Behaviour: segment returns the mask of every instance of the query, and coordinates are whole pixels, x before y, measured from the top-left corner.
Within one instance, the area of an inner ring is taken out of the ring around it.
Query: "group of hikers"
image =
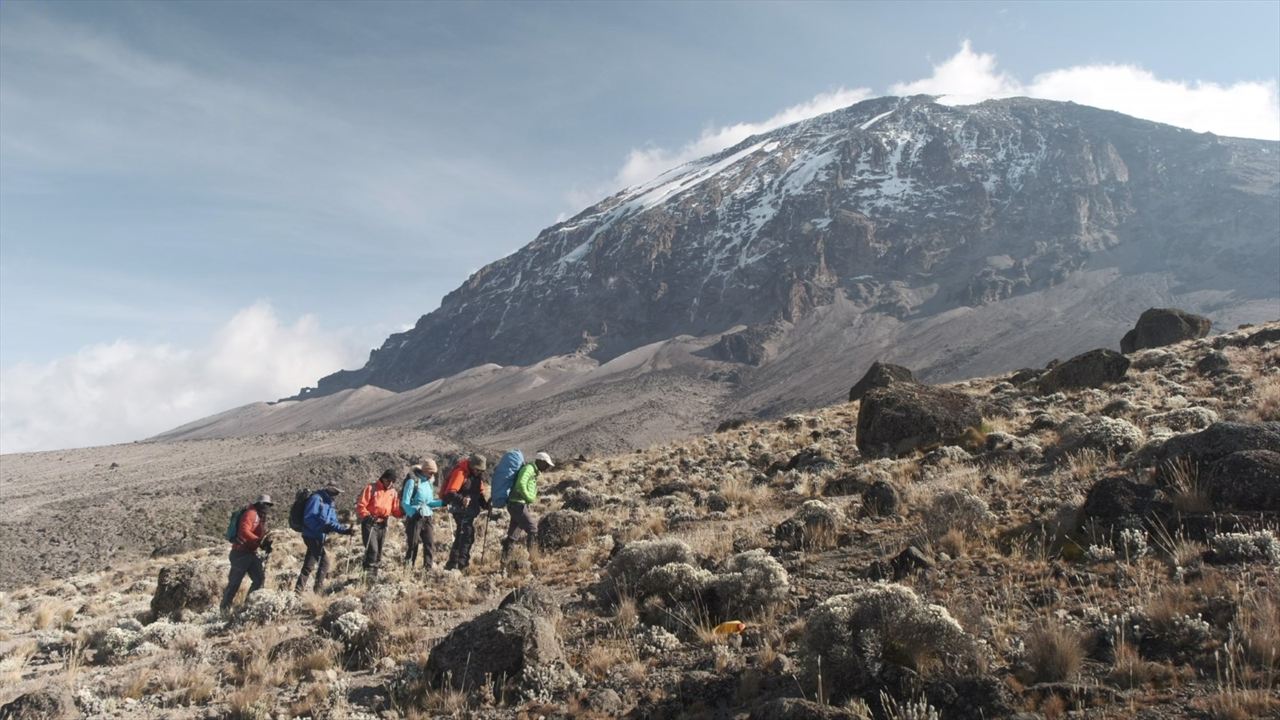
[[[421,551],[423,571],[434,569],[434,513],[445,507],[456,523],[454,538],[445,570],[465,570],[470,565],[476,520],[485,511],[495,518],[496,508],[505,507],[511,520],[502,544],[502,563],[506,563],[513,545],[522,538],[531,552],[537,533],[537,520],[528,507],[537,501],[538,476],[554,466],[549,453],[539,451],[529,463],[519,451],[511,451],[501,457],[491,476],[491,494],[486,496],[487,459],[476,453],[457,461],[441,481],[436,460],[428,458],[412,466],[397,488],[398,471],[389,469],[363,488],[354,508],[364,546],[362,568],[372,575],[381,567],[386,530],[392,517],[402,519],[406,535],[405,566],[413,568]],[[301,534],[306,550],[294,591],[302,594],[314,574],[314,592],[321,593],[328,570],[326,539],[331,534],[354,535],[354,526],[342,522],[335,505],[342,489],[332,485],[313,491],[299,491],[290,510],[290,527]],[[269,494],[262,494],[249,505],[233,513],[225,535],[231,544],[229,580],[220,605],[228,611],[246,575],[251,579],[250,594],[265,586],[265,563],[272,550],[272,537],[268,521],[274,502]]]

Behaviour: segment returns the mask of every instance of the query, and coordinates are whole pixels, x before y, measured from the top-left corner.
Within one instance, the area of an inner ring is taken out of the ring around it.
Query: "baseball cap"
[[[544,462],[548,467],[555,467],[549,454],[545,452],[539,452],[535,454],[535,460]]]

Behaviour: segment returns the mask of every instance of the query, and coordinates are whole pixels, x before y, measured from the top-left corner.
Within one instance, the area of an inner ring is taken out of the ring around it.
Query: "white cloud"
[[[943,102],[951,104],[967,104],[993,98],[1020,96],[1079,103],[1202,132],[1213,132],[1219,135],[1280,140],[1280,98],[1276,81],[1243,81],[1225,85],[1208,82],[1163,79],[1140,67],[1122,64],[1097,64],[1074,66],[1041,73],[1026,84],[998,70],[995,55],[974,52],[966,40],[957,54],[935,66],[931,77],[891,86],[890,93],[898,95],[923,94],[944,95]]]
[[[698,138],[674,150],[657,147],[632,149],[612,183],[615,188],[629,187],[647,181],[671,168],[730,147],[751,136],[845,107],[873,96],[867,88],[840,88],[831,92],[820,94],[807,101],[787,108],[761,122],[737,124],[704,130]]]
[[[323,332],[314,316],[303,316],[291,325],[282,323],[269,303],[259,302],[236,313],[202,348],[184,349],[165,344],[149,345],[124,340],[86,347],[74,354],[43,364],[18,364],[0,371],[0,453],[97,445],[136,440],[242,404],[289,395],[335,369],[359,364],[366,350],[341,333]]]

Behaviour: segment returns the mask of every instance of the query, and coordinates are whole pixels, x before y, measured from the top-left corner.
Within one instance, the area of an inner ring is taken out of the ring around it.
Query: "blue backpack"
[[[524,464],[524,457],[522,452],[518,450],[511,450],[504,454],[497,463],[491,476],[490,483],[491,491],[490,502],[493,508],[502,508],[507,504],[508,498],[520,469]]]

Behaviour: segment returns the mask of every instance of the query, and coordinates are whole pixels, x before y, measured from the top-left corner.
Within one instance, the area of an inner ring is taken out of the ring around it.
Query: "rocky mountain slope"
[[[1152,306],[1176,306],[1202,313],[1223,328],[1280,316],[1280,144],[1199,134],[1070,103],[1013,99],[957,108],[915,97],[875,99],[759,136],[628,189],[545,231],[527,247],[478,271],[411,330],[391,336],[361,370],[337,372],[287,402],[252,405],[176,429],[160,439],[194,439],[382,424],[408,425],[489,445],[539,443],[563,454],[611,452],[704,432],[728,416],[774,417],[842,397],[849,376],[879,359],[907,364],[923,379],[945,381],[1034,366],[1096,346],[1116,347],[1137,314]]]
[[[226,617],[211,609],[226,575],[225,545],[133,562],[120,553],[108,567],[0,592],[0,718],[48,718],[701,717],[853,720],[919,718],[1264,718],[1280,714],[1280,601],[1275,590],[1280,551],[1280,322],[1133,352],[1089,352],[1046,371],[1028,370],[939,387],[887,372],[861,385],[862,399],[772,420],[728,424],[717,433],[619,456],[562,464],[542,479],[537,550],[499,564],[497,544],[506,520],[490,520],[469,572],[407,572],[393,564],[375,579],[360,576],[358,545],[335,540],[333,585],[325,595],[289,593],[303,551],[295,533],[283,530],[268,566],[269,584]],[[237,441],[129,445],[152,454],[198,449],[225,456],[267,452]],[[190,504],[192,494],[141,486],[131,507],[156,513]],[[409,458],[394,454],[363,460],[365,472],[336,478],[352,491],[386,464],[402,469]],[[297,473],[273,472],[237,489],[286,494]],[[56,456],[20,456],[27,468],[88,461],[97,449]],[[93,539],[103,529],[72,514],[66,526]],[[445,551],[451,520],[437,517],[438,557]],[[387,535],[393,559],[404,541],[398,523]],[[0,487],[8,509],[16,486],[7,475]],[[183,466],[176,453],[152,467]],[[1168,341],[1137,331],[1141,345]]]
[[[1078,270],[1114,266],[1121,275],[1164,274],[1176,292],[1218,291],[1198,304],[1218,309],[1280,297],[1280,231],[1275,210],[1280,200],[1280,144],[1199,134],[1070,103],[1015,99],[952,108],[922,97],[876,99],[755,137],[616,195],[543,232],[525,248],[480,270],[409,331],[390,336],[361,369],[323,378],[310,396],[370,385],[399,392],[486,363],[521,366],[576,351],[603,362],[641,346],[683,335],[710,336],[744,325],[748,330],[712,349],[712,357],[752,365],[764,364],[775,352],[769,339],[843,298],[859,314],[882,315],[911,325],[956,310],[976,308],[1062,285]],[[972,363],[916,369],[975,375]]]

